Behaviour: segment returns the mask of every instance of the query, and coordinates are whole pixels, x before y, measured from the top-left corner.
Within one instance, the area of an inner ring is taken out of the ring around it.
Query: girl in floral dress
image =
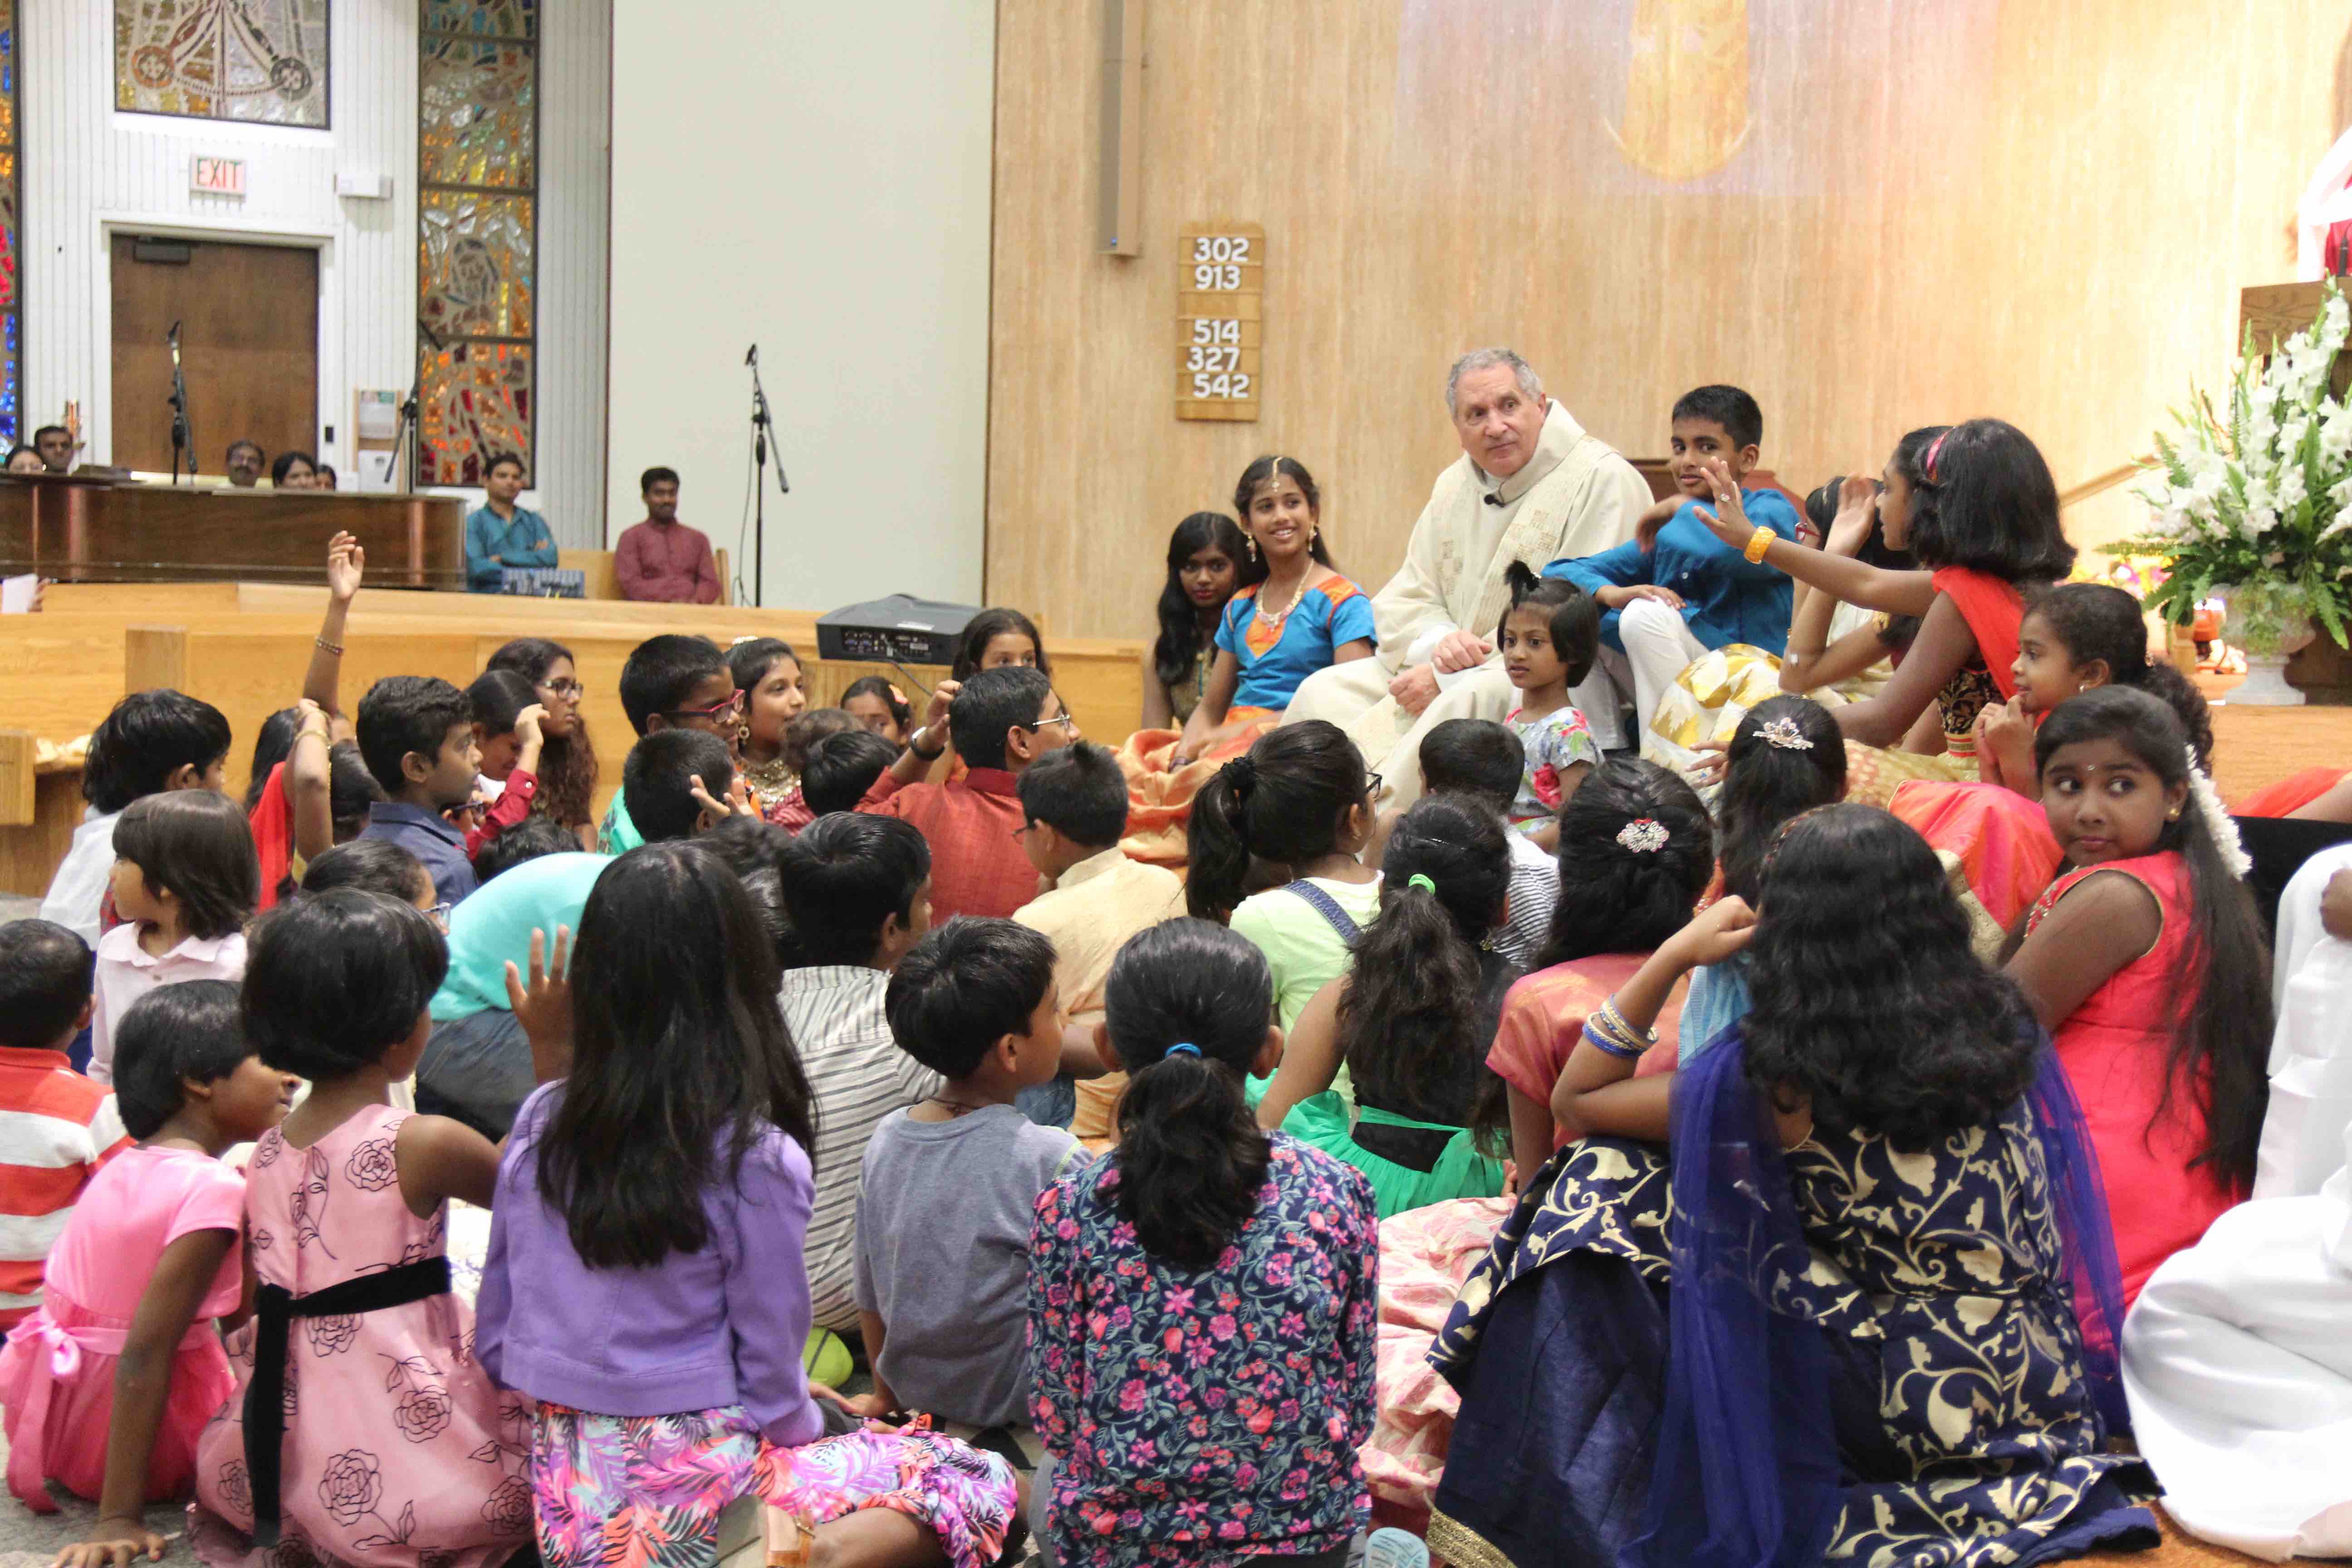
[[[1032,1515],[1056,1568],[1121,1568],[1132,1564],[1339,1564],[1370,1510],[1356,1449],[1372,1428],[1377,1276],[1374,1199],[1364,1174],[1280,1132],[1260,1132],[1242,1096],[1244,1074],[1271,1072],[1282,1046],[1269,1016],[1270,977],[1258,949],[1232,931],[1190,918],[1148,929],[1124,945],[1107,981],[1107,1033],[1130,1080],[1119,1107],[1120,1145],[1112,1156],[1061,1181],[1038,1200],[1029,1292],[1033,1419],[1047,1456],[1032,1486]]]
[[[311,1080],[310,1098],[258,1142],[248,1168],[244,1215],[258,1287],[255,1319],[230,1345],[237,1388],[198,1440],[192,1541],[205,1563],[291,1568],[319,1561],[385,1568],[492,1568],[529,1544],[528,1421],[522,1399],[501,1392],[472,1353],[472,1315],[451,1291],[443,1237],[448,1199],[488,1205],[498,1171],[493,1145],[463,1122],[394,1110],[388,1087],[413,1075],[431,1029],[427,1006],[447,966],[442,935],[425,912],[381,894],[341,889],[278,906],[253,928],[242,1001],[246,1032],[265,1063]]]
[[[479,1300],[481,1360],[503,1384],[527,1394],[527,1506],[547,1568],[594,1568],[618,1563],[693,1568],[715,1563],[720,1511],[751,1491],[796,1522],[783,1526],[803,1558],[845,1568],[985,1567],[997,1560],[1018,1510],[1014,1476],[1004,1459],[927,1431],[855,1426],[803,1370],[812,1308],[802,1249],[813,1202],[811,1093],[778,1007],[774,950],[737,877],[702,847],[659,843],[632,851],[602,874],[583,910],[572,980],[550,979],[535,963],[530,992],[511,997],[538,1052],[571,1055],[570,1075],[523,1103],[502,1164]]]

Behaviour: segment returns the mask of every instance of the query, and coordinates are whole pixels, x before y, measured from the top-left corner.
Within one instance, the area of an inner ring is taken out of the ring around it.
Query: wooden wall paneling
[[[26,730],[0,730],[0,825],[14,826],[28,826],[35,820],[37,738]]]
[[[173,322],[182,323],[183,363],[196,442],[196,468],[209,474],[226,473],[226,447],[236,439],[255,439],[269,458],[289,450],[315,452],[322,422],[319,401],[320,252],[314,247],[184,241],[187,261],[178,264],[141,261],[139,237],[118,230],[110,241],[111,332],[111,461],[120,467],[161,474],[172,467],[172,360],[165,335]]]
[[[2194,379],[2218,381],[2236,343],[2239,288],[2292,278],[2294,201],[2347,115],[2335,78],[2348,24],[2340,7],[2284,0],[2251,26],[2243,8],[2154,7],[2102,0],[2053,8],[2005,0],[1897,8],[1854,0],[1705,7],[1517,0],[1470,8],[1431,0],[1235,0],[1215,7],[1155,7],[1150,26],[1143,259],[1096,256],[1087,220],[1099,21],[1092,7],[1005,7],[999,29],[988,593],[1090,637],[1146,633],[1168,530],[1191,510],[1229,507],[1234,478],[1259,452],[1284,451],[1316,473],[1341,568],[1370,587],[1387,579],[1436,472],[1458,452],[1442,405],[1442,375],[1454,354],[1491,342],[1519,347],[1571,415],[1630,454],[1662,450],[1672,400],[1696,384],[1727,379],[1755,392],[1766,414],[1765,461],[1797,490],[1860,464],[1875,470],[1905,429],[1986,414],[2013,420],[2037,440],[2063,489],[2141,454]],[[1266,399],[1255,427],[1178,423],[1160,373],[1176,282],[1159,257],[1188,220],[1247,214],[1268,233]],[[2138,525],[2126,491],[2081,515],[2108,538]],[[1744,131],[1717,110],[1745,90]]]
[[[42,897],[70,845],[73,833],[84,819],[88,805],[80,791],[82,773],[79,767],[39,773],[35,781],[36,797],[34,819],[27,825],[0,825],[0,891],[25,897]]]

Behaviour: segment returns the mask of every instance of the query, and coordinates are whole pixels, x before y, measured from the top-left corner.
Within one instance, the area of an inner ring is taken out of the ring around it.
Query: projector
[[[971,620],[982,612],[978,606],[927,601],[904,595],[894,595],[838,609],[820,616],[817,623],[818,650],[820,658],[937,666],[951,666],[959,642]]]

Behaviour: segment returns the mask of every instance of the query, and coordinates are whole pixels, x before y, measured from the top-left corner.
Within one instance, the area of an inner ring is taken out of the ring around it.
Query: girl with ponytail
[[[1106,1036],[1130,1083],[1119,1105],[1120,1142],[1113,1154],[1061,1180],[1038,1201],[1028,1293],[1034,1426],[1046,1454],[1032,1486],[1032,1516],[1060,1568],[1097,1568],[1160,1560],[1203,1563],[1342,1562],[1370,1506],[1356,1448],[1370,1436],[1375,1415],[1377,1215],[1364,1175],[1283,1133],[1261,1131],[1243,1098],[1246,1076],[1274,1069],[1283,1040],[1271,1020],[1266,961],[1244,938],[1202,920],[1178,919],[1144,931],[1123,946],[1106,981]]]
[[[2211,1219],[2249,1194],[2267,1097],[2267,1061],[2273,1031],[2270,955],[2247,886],[2243,851],[2173,709],[2133,687],[2104,686],[2073,697],[2052,711],[2033,742],[2043,810],[2063,856],[2063,872],[2039,899],[2009,945],[2005,964],[2055,1040],[2057,1055],[2080,1099],[2102,1171],[2127,1299],[2169,1254],[2198,1242]]]
[[[1504,1140],[1495,1129],[1483,1142],[1467,1129],[1490,1075],[1484,1067],[1506,993],[1521,971],[1482,943],[1506,915],[1511,858],[1505,828],[1481,802],[1444,794],[1422,798],[1395,823],[1385,851],[1380,914],[1357,944],[1353,970],[1322,988],[1298,1016],[1277,1075],[1256,1110],[1260,1126],[1282,1129],[1365,1173],[1382,1217],[1454,1198],[1495,1196],[1502,1192]],[[1350,1077],[1354,1107],[1332,1086],[1343,1065]]]
[[[1344,732],[1328,721],[1311,721],[1272,730],[1210,779],[1194,798],[1189,837],[1188,908],[1197,917],[1226,922],[1260,949],[1270,972],[1277,1022],[1286,1030],[1318,990],[1348,970],[1354,941],[1379,910],[1379,876],[1358,859],[1373,834],[1378,782]],[[1254,860],[1287,870],[1282,884],[1244,900]]]

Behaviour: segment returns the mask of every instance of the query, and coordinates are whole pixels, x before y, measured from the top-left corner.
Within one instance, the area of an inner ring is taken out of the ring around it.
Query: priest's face
[[[1500,479],[1517,473],[1533,457],[1546,414],[1545,403],[1522,392],[1511,366],[1496,364],[1464,374],[1456,385],[1454,421],[1463,449],[1480,468]]]

